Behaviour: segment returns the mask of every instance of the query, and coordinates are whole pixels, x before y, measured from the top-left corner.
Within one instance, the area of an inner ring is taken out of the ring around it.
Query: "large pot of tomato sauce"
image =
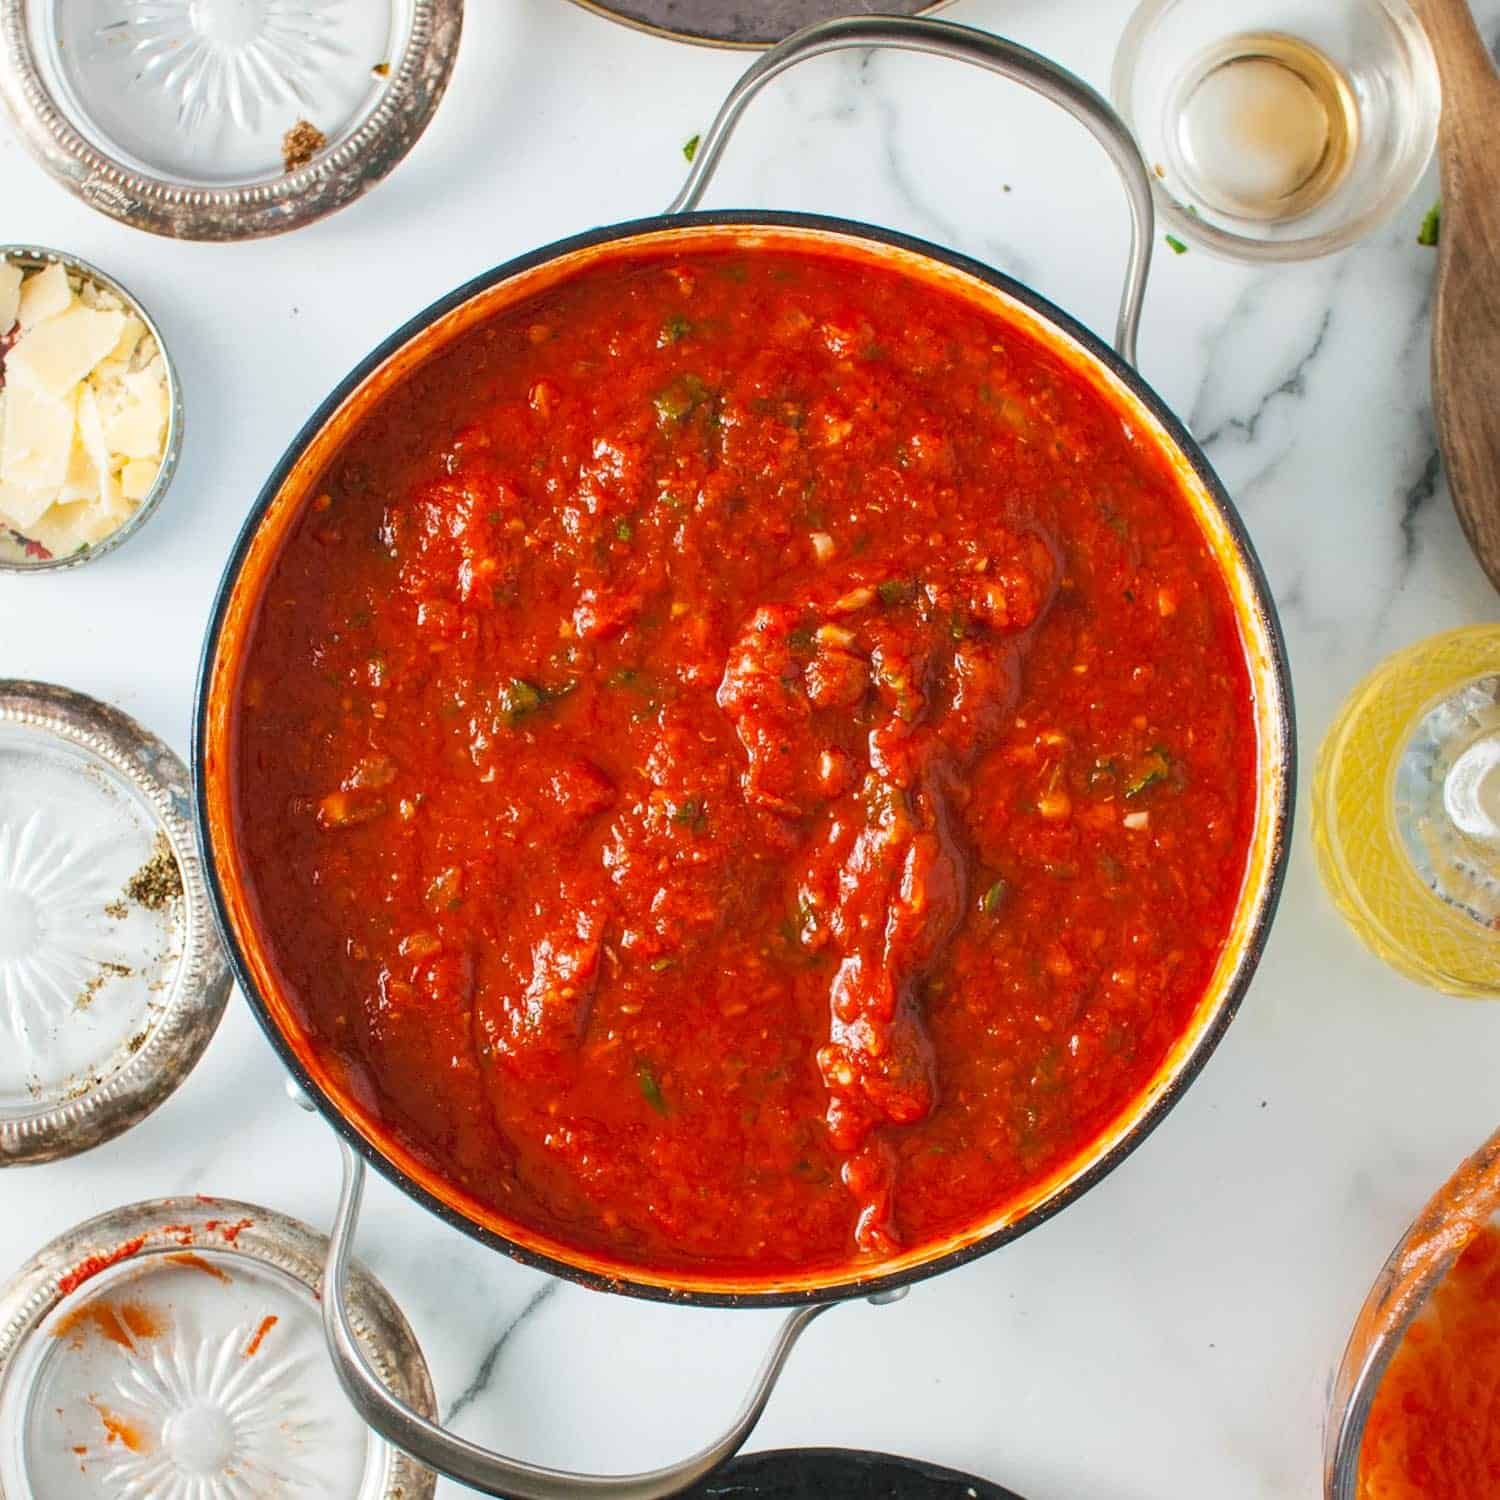
[[[195,748],[200,830],[218,916],[244,992],[304,1097],[339,1133],[345,1172],[324,1301],[329,1342],[346,1389],[372,1426],[434,1468],[486,1491],[524,1497],[671,1495],[704,1475],[745,1440],[798,1333],[841,1298],[892,1299],[909,1284],[1005,1244],[1071,1202],[1123,1159],[1168,1112],[1224,1033],[1257,964],[1281,884],[1295,777],[1288,673],[1271,597],[1239,518],[1197,445],[1131,367],[1153,231],[1147,171],[1122,123],[1087,85],[1012,43],[942,22],[860,18],[818,26],[763,55],[728,98],[669,214],[576,237],[490,271],[441,300],[376,349],[316,412],[267,483],[230,557],[202,656]],[[396,1402],[366,1366],[346,1321],[346,1265],[367,1161],[448,1223],[523,1261],[597,1288],[686,1303],[794,1308],[731,1429],[686,1460],[654,1473],[604,1478],[541,1469],[457,1439]],[[693,212],[742,109],[760,86],[800,58],[855,45],[905,48],[976,63],[1063,104],[1106,146],[1126,185],[1134,236],[1114,350],[1010,277],[933,245],[825,216]]]

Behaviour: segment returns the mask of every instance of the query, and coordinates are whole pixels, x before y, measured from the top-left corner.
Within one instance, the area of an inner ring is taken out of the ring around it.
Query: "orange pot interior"
[[[1272,615],[1232,524],[1192,460],[1151,407],[1094,352],[1006,290],[919,251],[866,239],[843,229],[694,222],[622,235],[568,251],[482,289],[417,332],[362,379],[305,445],[264,512],[223,601],[222,625],[208,669],[202,720],[203,815],[225,916],[261,1006],[310,1080],[380,1162],[469,1223],[532,1255],[624,1289],[721,1297],[747,1295],[785,1298],[855,1290],[871,1282],[914,1273],[1008,1231],[1070,1196],[1144,1134],[1210,1050],[1253,968],[1278,886],[1290,801],[1291,716]],[[1107,398],[1140,436],[1158,445],[1219,562],[1237,615],[1253,693],[1259,770],[1256,817],[1241,891],[1219,964],[1188,1025],[1147,1085],[1110,1125],[1057,1171],[961,1233],[867,1267],[773,1279],[732,1279],[661,1273],[577,1249],[479,1205],[384,1131],[367,1088],[315,1049],[284,991],[266,945],[235,833],[232,751],[241,668],[262,590],[290,528],[336,453],[375,406],[415,368],[474,326],[598,263],[669,249],[685,252],[731,246],[829,253],[894,269],[969,301],[1046,345]]]

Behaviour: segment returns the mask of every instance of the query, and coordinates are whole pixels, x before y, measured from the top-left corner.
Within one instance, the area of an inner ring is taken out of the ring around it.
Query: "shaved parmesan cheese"
[[[148,458],[160,452],[161,419],[147,404],[136,400],[130,400],[106,419],[102,430],[109,451],[134,459]]]
[[[8,382],[2,394],[4,403],[4,427],[0,445],[0,480],[23,487],[58,489],[66,476],[77,409],[76,390],[60,399],[35,392],[19,382]]]
[[[28,330],[40,323],[65,311],[73,303],[73,293],[64,268],[60,263],[52,263],[44,270],[26,277],[21,286],[18,311],[18,319],[23,330]]]
[[[160,455],[162,430],[166,417],[164,395],[159,385],[151,384],[142,389],[131,384],[135,376],[126,382],[131,394],[123,404],[104,421],[104,437],[111,451],[135,459],[151,458]]]
[[[52,505],[59,493],[56,488],[41,488],[37,489],[16,485],[0,480],[0,513],[16,528],[25,531]]]
[[[109,360],[124,363],[129,361],[146,330],[145,325],[138,317],[131,314],[126,316],[125,324],[116,345],[107,356]]]
[[[100,362],[89,377],[89,382],[106,402],[118,405],[123,398],[125,376],[131,372],[129,360],[121,360],[110,357]]]
[[[22,273],[19,267],[0,260],[0,337],[6,335],[15,324],[19,307]]]
[[[156,459],[133,459],[125,465],[121,473],[121,492],[123,497],[128,500],[138,501],[146,496],[154,483],[160,464]]]
[[[109,443],[106,437],[97,399],[93,388],[84,386],[80,395],[78,413],[78,435],[95,470],[95,490],[98,505],[109,513],[116,510],[122,502],[115,472],[116,466],[112,458]]]
[[[122,497],[116,472],[107,470],[100,475],[98,499],[94,502],[94,507],[101,517],[116,521],[128,513],[129,505]]]
[[[112,467],[97,395],[92,387],[84,387],[80,393],[77,415],[77,436],[94,470],[96,484],[102,489]]]
[[[78,305],[36,326],[17,342],[6,359],[7,384],[27,385],[50,396],[60,397],[77,386],[116,345],[126,322],[123,313],[91,310]]]
[[[170,414],[169,381],[161,351],[143,319],[128,310],[118,294],[54,265],[28,275],[0,260],[0,318],[20,325],[0,368],[0,552],[13,545],[3,539],[13,531],[30,554],[70,555],[103,539],[126,522],[152,490],[161,468]]]
[[[108,535],[119,524],[111,519],[101,517],[92,502],[56,503],[26,529],[26,535],[42,545],[55,557],[70,555]]]
[[[73,527],[69,524],[74,518],[68,513],[82,510],[83,506],[55,505],[24,529],[26,536],[43,547],[54,557],[67,555],[78,550],[84,544],[74,533]],[[59,525],[60,517],[68,518]]]
[[[159,360],[153,360],[142,369],[128,373],[124,380],[127,388],[136,399],[151,402],[164,417],[166,395],[163,371]]]
[[[64,503],[94,498],[98,492],[97,470],[75,427],[74,437],[67,470],[57,499]]]
[[[124,311],[124,305],[118,297],[107,288],[89,281],[83,281],[79,288],[78,299],[87,308],[108,311]]]
[[[78,535],[91,544],[102,540],[120,527],[133,511],[134,506],[116,496],[113,507],[109,508],[96,504],[81,502],[67,508],[71,512],[76,511],[77,515],[72,524]]]

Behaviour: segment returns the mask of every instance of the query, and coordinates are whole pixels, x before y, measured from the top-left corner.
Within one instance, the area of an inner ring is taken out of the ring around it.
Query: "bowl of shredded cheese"
[[[0,245],[0,571],[25,572],[73,567],[105,554],[134,534],[154,511],[171,482],[181,448],[183,419],[180,385],[157,326],[139,302],[116,281],[86,262],[46,248]]]

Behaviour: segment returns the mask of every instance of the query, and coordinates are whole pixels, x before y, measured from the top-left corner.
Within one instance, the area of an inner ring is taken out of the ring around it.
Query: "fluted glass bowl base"
[[[269,180],[288,171],[287,134],[308,126],[329,145],[347,139],[376,105],[392,60],[403,50],[411,19],[409,3],[360,0],[54,0],[38,8],[48,47],[76,123],[97,145],[155,175],[206,188]],[[292,161],[316,139],[305,130],[293,140]]]

